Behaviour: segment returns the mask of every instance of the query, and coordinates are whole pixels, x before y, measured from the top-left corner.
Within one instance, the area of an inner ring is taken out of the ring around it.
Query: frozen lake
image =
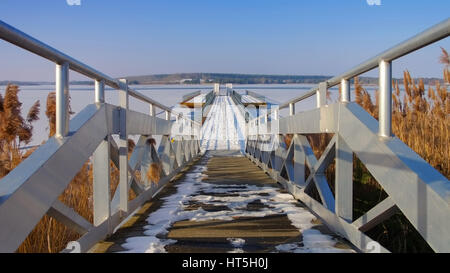
[[[23,103],[22,112],[25,117],[29,109],[36,100],[40,100],[41,108],[40,119],[34,123],[34,129],[32,142],[28,145],[33,145],[40,144],[48,138],[48,122],[45,113],[45,106],[48,93],[54,91],[54,85],[39,85],[35,86],[20,86],[19,100]],[[200,90],[204,93],[211,91],[214,87],[211,85],[139,85],[130,87],[167,106],[172,107],[176,106],[182,100],[182,96],[189,93]],[[265,96],[274,102],[283,103],[306,92],[315,85],[311,84],[292,84],[287,85],[234,85],[233,88],[242,94],[246,90],[253,91]],[[93,103],[94,99],[94,86],[84,85],[74,85],[70,87],[71,103],[72,110],[75,114],[82,110],[86,105]],[[146,113],[148,112],[148,104],[142,102],[130,97],[130,109]],[[296,112],[312,109],[315,105],[315,97],[312,97],[296,105]],[[118,100],[118,91],[107,88],[105,94],[106,103],[117,104]],[[336,100],[338,96],[338,88],[331,88],[332,100]],[[5,86],[0,86],[0,92],[3,96],[5,91]],[[374,91],[374,87],[370,86],[365,88],[371,93]],[[279,113],[286,116],[287,108]],[[157,111],[160,117],[163,117],[162,112]]]

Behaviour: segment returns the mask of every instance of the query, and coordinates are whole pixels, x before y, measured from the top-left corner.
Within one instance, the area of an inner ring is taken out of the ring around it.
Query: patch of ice
[[[244,250],[240,248],[238,248],[234,249],[226,252],[229,253],[244,253]]]
[[[276,246],[276,250],[281,251],[279,252],[284,252],[295,253],[295,250],[299,249],[300,247],[297,243],[294,243],[290,244],[283,244]]]
[[[351,249],[341,249],[335,247],[336,242],[331,236],[323,234],[318,230],[314,229],[307,229],[302,231],[303,241],[302,240],[303,246],[297,243],[285,244],[279,245],[275,247],[279,252],[302,253],[354,253],[355,251]]]
[[[227,238],[228,241],[236,248],[242,248],[245,243],[245,240],[241,238]]]
[[[162,240],[153,236],[140,236],[138,237],[132,237],[126,239],[126,243],[122,244],[122,248],[123,247],[129,250],[125,251],[120,252],[122,253],[165,253],[166,251],[164,247],[175,242],[176,241],[168,239]]]

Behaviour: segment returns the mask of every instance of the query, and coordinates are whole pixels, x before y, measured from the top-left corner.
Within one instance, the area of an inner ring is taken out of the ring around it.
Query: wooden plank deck
[[[230,238],[238,238],[246,243],[237,250],[247,252],[275,252],[278,245],[302,242],[302,235],[297,227],[292,225],[291,221],[286,214],[277,214],[275,215],[267,215],[262,217],[234,216],[232,220],[208,220],[198,221],[184,220],[175,222],[166,234],[158,237],[177,241],[164,247],[167,252],[190,253],[202,252],[206,253],[236,251],[236,246],[231,243]],[[207,175],[202,182],[214,184],[214,187],[222,187],[242,185],[249,185],[254,188],[273,188],[281,193],[283,192],[277,183],[272,180],[258,167],[245,157],[230,156],[227,152],[222,155],[216,153],[216,155],[202,160],[206,162],[207,170],[203,173]],[[160,209],[164,202],[163,198],[173,195],[177,190],[176,185],[185,178],[183,172],[176,180],[169,183],[159,194],[157,198],[148,202],[125,224],[106,240],[97,244],[90,252],[115,252],[127,250],[121,245],[126,242],[126,238],[144,236],[145,228],[148,224],[147,219],[150,214]],[[191,202],[183,210],[194,210],[200,208],[207,212],[218,212],[230,210],[225,203],[205,204],[201,202]],[[342,239],[331,234],[328,230],[318,219],[314,219],[314,229],[318,229],[321,233],[331,235],[337,242],[335,247],[339,249],[349,249],[348,244]],[[267,204],[255,200],[247,204],[245,211],[254,211],[267,210]],[[218,197],[232,196],[237,194],[223,193],[217,192],[213,193],[201,192],[202,196]],[[302,205],[299,201],[295,206],[301,207]]]

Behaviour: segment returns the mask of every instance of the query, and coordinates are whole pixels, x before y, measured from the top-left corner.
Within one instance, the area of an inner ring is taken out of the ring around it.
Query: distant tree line
[[[180,84],[178,83],[189,84],[218,83],[223,84],[227,83],[238,84],[298,84],[302,83],[307,84],[316,84],[332,78],[332,76],[312,75],[286,75],[242,74],[220,73],[180,73],[176,74],[163,74],[125,77],[129,80],[129,84]],[[378,84],[378,78],[374,77],[360,77],[358,81],[362,84]],[[424,83],[434,85],[438,81],[443,82],[443,79],[433,78],[423,78]],[[398,79],[401,84],[403,79]]]
[[[218,73],[179,73],[175,74],[161,74],[138,76],[133,76],[125,77],[130,85],[149,84],[201,84],[216,83],[225,84],[227,83],[238,84],[316,84],[330,79],[333,76],[311,75],[273,75]],[[51,85],[55,82],[7,81],[0,81],[0,85],[5,86],[9,84],[13,84],[25,86],[28,85]],[[378,84],[378,78],[374,77],[360,77],[358,81],[362,84]],[[443,79],[435,78],[423,78],[423,83],[427,85],[435,85],[436,82],[444,83]],[[70,85],[93,85],[95,81],[71,81]],[[399,83],[403,84],[403,79],[393,79],[399,81]]]

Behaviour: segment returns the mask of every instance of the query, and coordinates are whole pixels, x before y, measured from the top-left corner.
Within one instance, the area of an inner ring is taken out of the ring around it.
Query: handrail
[[[246,123],[247,123],[250,116],[250,112],[248,111],[246,111],[246,107],[245,106],[242,102],[242,95],[237,92],[233,89],[230,93],[230,95],[232,99],[236,105],[246,121]]]
[[[216,96],[214,90],[211,91],[205,95],[205,101],[202,107],[202,112],[204,112],[205,108],[209,106],[209,105],[213,103],[215,96]],[[206,114],[205,112],[204,114]]]
[[[195,91],[185,95],[182,98],[182,102],[186,102],[197,96],[198,96],[202,93],[201,92],[200,90],[196,91]]]
[[[367,232],[392,216],[399,210],[420,235],[435,252],[450,252],[450,208],[449,204],[450,188],[449,180],[441,174],[397,137],[383,139],[377,133],[377,121],[358,104],[336,102],[320,109],[314,109],[298,113],[294,116],[283,117],[276,121],[277,130],[275,134],[264,128],[260,130],[253,125],[248,130],[245,155],[277,182],[283,185],[286,190],[317,214],[332,231],[346,238],[361,251],[370,251],[369,245],[375,241],[368,236]],[[359,195],[354,190],[353,168],[354,154],[383,189],[387,196],[384,200],[354,218],[354,198]],[[308,134],[334,134],[319,158],[315,156]],[[273,141],[266,147],[268,135],[273,136]],[[288,143],[282,140],[289,134],[291,141]],[[332,178],[324,174],[327,170],[334,174]],[[382,252],[388,251],[381,245],[379,249]],[[327,168],[334,163],[334,170]],[[317,192],[311,196],[311,190]]]
[[[266,97],[262,95],[252,91],[246,90],[245,91],[246,95],[248,95],[261,100],[264,101],[266,101]]]
[[[57,64],[62,64],[67,63],[70,69],[97,81],[103,81],[105,85],[107,85],[115,89],[120,89],[121,85],[120,81],[109,76],[75,59],[48,45],[34,38],[27,34],[0,20],[0,38],[8,42],[49,60]],[[127,87],[127,90],[130,96],[153,105],[177,116],[180,114],[174,111],[169,107],[158,102],[131,88]],[[199,125],[198,122],[191,120],[194,124]],[[183,117],[183,118],[187,119],[189,118]]]
[[[378,67],[380,61],[384,61],[388,62],[392,61],[426,46],[449,36],[450,34],[450,18],[438,24],[433,26],[428,29],[393,47],[370,59],[357,66],[350,70],[332,78],[326,81],[328,89],[341,83],[341,80],[348,80]],[[309,91],[280,105],[279,109],[287,108],[289,104],[296,103],[312,96],[320,89],[318,85],[309,90]]]

